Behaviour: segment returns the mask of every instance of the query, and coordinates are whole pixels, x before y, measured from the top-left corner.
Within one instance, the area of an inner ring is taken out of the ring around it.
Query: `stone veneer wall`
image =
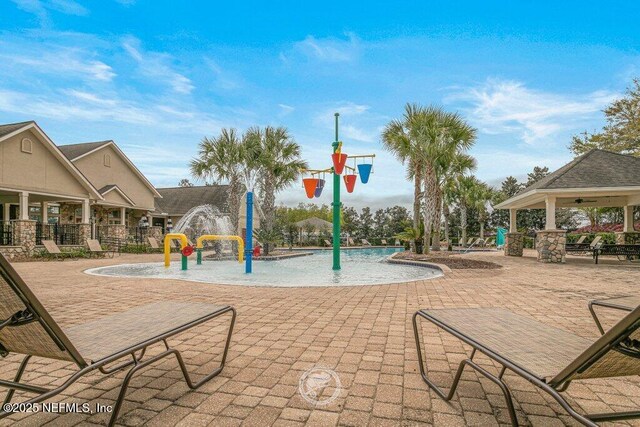
[[[24,259],[28,257],[27,253],[22,246],[0,246],[0,254],[4,255],[8,259],[11,261]]]
[[[565,263],[566,247],[566,230],[543,230],[536,233],[536,249],[538,253],[537,258],[539,262],[550,263]]]
[[[640,232],[635,231],[633,232],[616,232],[616,244],[640,244]]]
[[[523,256],[524,241],[524,237],[523,233],[515,232],[506,233],[505,238],[504,252],[506,256]]]
[[[126,241],[128,237],[128,231],[126,226],[121,224],[115,224],[111,225],[99,225],[100,229],[100,238],[116,239],[122,241]]]
[[[161,244],[163,239],[162,227],[157,226],[153,226],[148,228],[147,236],[155,238],[158,243]]]
[[[35,247],[36,237],[36,221],[30,220],[13,220],[14,228],[14,245],[22,247],[27,255],[31,255]]]
[[[87,246],[87,240],[92,238],[91,237],[91,225],[89,224],[78,224],[78,228],[79,242],[80,245]]]

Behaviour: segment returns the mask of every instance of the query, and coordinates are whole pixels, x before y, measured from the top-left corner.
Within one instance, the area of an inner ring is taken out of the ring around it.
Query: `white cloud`
[[[42,26],[47,26],[49,23],[49,11],[52,10],[70,15],[84,16],[89,14],[89,10],[74,0],[12,0],[18,8],[36,16]]]
[[[278,107],[280,107],[281,111],[280,115],[283,116],[287,115],[293,112],[295,109],[294,107],[284,104],[278,104]]]
[[[325,108],[319,113],[315,117],[313,121],[318,126],[326,128],[333,127],[334,121],[334,113],[340,113],[340,124],[339,129],[341,139],[348,140],[352,140],[369,143],[378,141],[381,129],[380,124],[385,118],[371,113],[369,105],[358,104],[351,102],[343,102],[328,108]]]
[[[343,39],[331,37],[327,38],[316,38],[309,34],[305,39],[294,44],[294,51],[301,53],[307,57],[323,62],[333,63],[344,62],[349,62],[354,60],[358,57],[360,49],[360,40],[352,33],[346,33],[347,38]],[[280,58],[286,61],[287,57],[281,53]]]
[[[18,68],[21,73],[29,72],[33,73],[48,74],[60,77],[64,77],[70,75],[82,77],[87,79],[107,82],[112,80],[116,75],[111,66],[99,60],[86,58],[89,54],[80,49],[72,48],[58,48],[54,46],[39,47],[35,46],[36,51],[30,51],[30,55],[24,55],[14,51],[0,54],[0,58],[3,62],[5,71],[8,67],[14,66]]]
[[[528,144],[538,143],[560,132],[574,130],[587,123],[618,95],[607,91],[598,91],[582,95],[571,95],[548,92],[528,88],[521,82],[506,80],[491,79],[482,85],[457,92],[444,100],[448,102],[461,101],[469,106],[466,110],[474,123],[482,131],[489,134],[518,133],[524,142]]]
[[[157,80],[169,85],[173,91],[182,94],[188,94],[195,88],[190,79],[179,73],[173,69],[171,63],[173,59],[169,54],[156,52],[147,52],[143,51],[139,40],[134,37],[127,37],[123,39],[122,45],[125,50],[138,64],[141,74],[149,78]]]

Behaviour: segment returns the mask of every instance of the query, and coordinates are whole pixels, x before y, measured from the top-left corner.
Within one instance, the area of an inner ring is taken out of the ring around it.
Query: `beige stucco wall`
[[[89,180],[95,187],[99,189],[107,185],[115,184],[133,201],[138,209],[154,210],[154,193],[147,186],[111,146],[96,151],[73,162],[78,168]],[[110,156],[110,167],[104,165],[104,160],[105,155]]]
[[[114,189],[103,195],[105,202],[107,202],[111,204],[118,205],[125,207],[129,207],[131,205],[130,204],[118,191]]]
[[[21,190],[52,193],[84,198],[88,197],[88,192],[54,155],[36,133],[28,129],[0,143],[0,186]],[[22,141],[25,137],[32,141],[31,148],[33,153],[26,153],[22,151]]]

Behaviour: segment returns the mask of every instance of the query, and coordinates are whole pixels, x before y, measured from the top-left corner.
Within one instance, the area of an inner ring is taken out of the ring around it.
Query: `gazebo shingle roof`
[[[328,229],[332,227],[332,223],[317,217],[312,217],[296,222],[295,225],[296,227],[301,228],[305,227],[306,225],[310,225],[314,226],[316,230],[321,230]]]
[[[530,186],[520,191],[518,195],[526,193],[533,190],[550,189],[588,188],[619,187],[629,187],[640,186],[640,158],[611,152],[598,149],[594,149],[582,155]]]
[[[166,213],[172,216],[182,216],[192,208],[200,205],[209,204],[216,207],[223,213],[228,213],[228,185],[212,185],[209,186],[175,187],[167,188],[157,188],[157,191],[162,195],[162,199],[155,199],[155,208],[157,213]]]

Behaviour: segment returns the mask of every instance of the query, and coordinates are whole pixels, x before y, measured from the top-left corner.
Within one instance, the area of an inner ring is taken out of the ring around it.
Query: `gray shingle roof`
[[[32,123],[36,123],[33,121],[27,121],[23,122],[0,125],[0,137],[7,135],[15,131]]]
[[[57,146],[68,159],[73,160],[99,147],[111,142],[113,141],[108,140],[104,141],[81,143],[75,144],[63,145]]]
[[[574,160],[518,193],[523,194],[536,189],[592,188],[615,187],[640,186],[640,158],[597,149],[594,149],[574,159]]]
[[[162,195],[162,199],[156,198],[155,203],[156,213],[166,213],[172,216],[179,216],[183,215],[193,207],[206,204],[210,204],[216,207],[223,213],[228,213],[228,185],[213,185],[211,186],[177,187],[167,188],[157,188],[157,191]]]

